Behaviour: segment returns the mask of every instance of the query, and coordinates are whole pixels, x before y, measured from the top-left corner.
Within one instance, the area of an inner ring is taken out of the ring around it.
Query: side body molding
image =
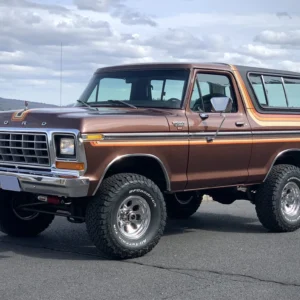
[[[93,197],[96,194],[107,172],[112,165],[118,161],[119,161],[125,158],[132,157],[147,157],[155,159],[158,162],[162,169],[166,181],[166,185],[167,191],[171,191],[171,187],[169,175],[162,161],[156,156],[151,154],[138,153],[136,154],[129,154],[121,155],[112,160],[107,166],[104,171],[98,183],[96,188],[93,193]]]
[[[299,152],[299,156],[300,154],[300,149],[294,148],[290,149],[288,149],[284,150],[277,154],[277,155],[274,159],[263,181],[264,182],[265,182],[269,175],[273,167],[278,159],[285,154],[289,152]]]

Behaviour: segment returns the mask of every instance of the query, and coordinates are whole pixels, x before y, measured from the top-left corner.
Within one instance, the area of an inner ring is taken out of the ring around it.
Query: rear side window
[[[295,79],[285,78],[284,80],[286,93],[287,95],[289,107],[299,108],[300,106],[300,79]]]
[[[282,77],[265,76],[263,77],[265,84],[265,88],[267,96],[268,102],[268,106],[271,107],[287,107],[287,103],[283,85],[281,78]]]
[[[257,98],[260,104],[265,105],[267,105],[267,102],[264,89],[262,78],[260,75],[251,75],[250,78],[251,83]]]
[[[300,79],[293,78],[289,78],[284,76],[274,76],[259,74],[250,74],[249,77],[250,82],[255,93],[255,95],[260,105],[264,108],[283,108],[281,109],[295,108],[300,109]]]

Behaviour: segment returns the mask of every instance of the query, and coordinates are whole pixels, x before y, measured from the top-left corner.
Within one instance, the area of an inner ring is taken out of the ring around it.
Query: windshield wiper
[[[90,109],[98,111],[99,110],[95,107],[93,107],[87,103],[81,100],[78,100],[76,101],[84,105],[85,106],[89,107]]]
[[[119,100],[109,100],[106,102],[113,103],[120,103],[124,105],[132,108],[137,109],[137,107],[133,105],[123,101]]]

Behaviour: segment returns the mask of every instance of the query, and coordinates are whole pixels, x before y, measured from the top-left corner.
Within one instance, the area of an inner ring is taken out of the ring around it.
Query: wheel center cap
[[[133,213],[129,213],[128,216],[128,221],[134,221],[138,218],[136,218],[136,214],[132,212]]]
[[[287,204],[289,205],[293,205],[295,201],[295,198],[292,196],[288,196],[287,199]]]

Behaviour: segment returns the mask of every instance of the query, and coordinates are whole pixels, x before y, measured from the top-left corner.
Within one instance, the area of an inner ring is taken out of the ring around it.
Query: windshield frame
[[[192,70],[189,68],[141,68],[137,69],[132,69],[112,70],[98,71],[94,73],[84,90],[79,98],[79,100],[84,102],[88,104],[92,107],[126,107],[126,106],[106,101],[91,102],[87,102],[90,96],[93,92],[97,85],[96,99],[98,99],[99,86],[99,81],[103,78],[110,78],[108,77],[117,78],[121,76],[119,75],[123,73],[125,74],[129,72],[153,72],[157,71],[166,72],[172,72],[177,71],[182,72],[185,76],[184,82],[182,90],[182,95],[180,99],[180,105],[177,107],[167,106],[161,106],[139,105],[137,101],[125,101],[126,103],[131,104],[139,108],[167,109],[183,109],[187,94],[191,75],[192,75]],[[82,106],[78,102],[74,106]],[[150,103],[150,99],[149,101],[142,101]],[[166,80],[171,78],[166,77]],[[154,77],[153,80],[157,80]],[[114,77],[114,73],[116,76]],[[151,75],[148,76],[151,77]]]

